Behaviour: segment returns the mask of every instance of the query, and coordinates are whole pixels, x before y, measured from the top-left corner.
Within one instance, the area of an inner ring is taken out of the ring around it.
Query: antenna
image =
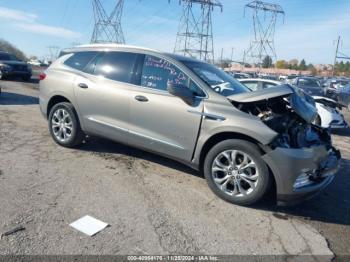
[[[103,6],[100,0],[93,0],[93,7],[95,22],[93,34],[91,39],[91,43],[114,43],[125,44],[125,41],[123,33],[121,24],[121,20],[124,4],[124,0],[118,0],[116,5],[110,15],[108,16],[106,11]]]
[[[254,38],[251,42],[249,48],[245,51],[243,59],[244,65],[246,62],[250,62],[261,65],[264,57],[269,56],[273,59],[277,59],[274,42],[275,29],[278,16],[279,15],[285,16],[285,13],[281,6],[277,4],[266,3],[261,1],[253,1],[245,6],[244,13],[245,13],[247,8],[252,10],[252,15],[254,31]]]
[[[219,7],[222,12],[223,6],[218,0],[179,0],[180,4],[182,3],[183,9],[175,44],[174,52],[187,56],[193,57],[213,63],[214,61],[214,48],[212,26],[212,12],[215,7]]]

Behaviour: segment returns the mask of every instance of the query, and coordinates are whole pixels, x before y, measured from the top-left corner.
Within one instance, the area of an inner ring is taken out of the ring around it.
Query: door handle
[[[86,89],[88,88],[88,85],[84,83],[80,83],[77,85],[81,88]]]
[[[148,100],[148,98],[144,96],[138,95],[139,96],[135,96],[135,100],[139,101],[140,102],[147,102]]]

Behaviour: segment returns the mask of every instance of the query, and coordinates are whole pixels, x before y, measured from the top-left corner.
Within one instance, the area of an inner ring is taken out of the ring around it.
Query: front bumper
[[[335,149],[326,150],[326,146],[322,145],[316,147],[300,149],[282,148],[277,148],[264,155],[263,158],[270,168],[275,178],[277,194],[277,203],[280,205],[286,205],[295,204],[311,197],[315,195],[330,184],[339,168],[340,160],[341,156],[339,151]],[[309,184],[296,188],[294,185],[298,177],[303,174],[310,175]]]

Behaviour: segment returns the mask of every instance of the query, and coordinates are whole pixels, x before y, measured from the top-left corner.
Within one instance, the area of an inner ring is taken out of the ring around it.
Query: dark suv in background
[[[0,80],[9,77],[19,77],[26,81],[30,81],[32,74],[32,70],[30,66],[25,62],[18,59],[15,55],[5,52],[0,51]]]

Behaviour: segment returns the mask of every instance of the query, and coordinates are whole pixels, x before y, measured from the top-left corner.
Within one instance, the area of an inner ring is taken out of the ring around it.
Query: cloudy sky
[[[48,54],[48,46],[68,47],[75,43],[86,43],[90,41],[94,23],[91,0],[0,0],[0,37],[13,43],[23,50],[28,55],[44,56]],[[268,0],[282,6],[286,14],[285,19],[279,18],[276,25],[275,45],[278,59],[284,59],[288,60],[294,58],[300,59],[305,58],[307,62],[318,63],[332,63],[335,50],[335,41],[340,34],[342,38],[341,51],[350,55],[350,0]],[[125,37],[128,44],[144,46],[167,51],[173,51],[182,9],[177,0],[147,0],[125,0],[125,6],[122,20]],[[216,56],[220,56],[221,49],[224,48],[224,57],[230,57],[232,48],[234,48],[233,59],[242,60],[243,53],[253,36],[252,18],[251,13],[247,9],[244,16],[244,6],[251,1],[245,0],[220,0],[224,7],[223,12],[216,8],[213,13],[213,27],[215,51]],[[111,10],[116,0],[101,0],[107,10]]]

